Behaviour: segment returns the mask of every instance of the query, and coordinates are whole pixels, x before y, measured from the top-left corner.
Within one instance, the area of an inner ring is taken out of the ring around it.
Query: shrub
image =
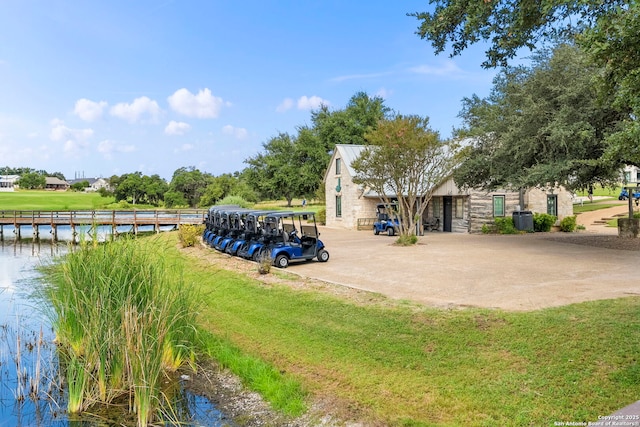
[[[573,216],[569,216],[562,219],[560,223],[560,230],[564,232],[574,232],[577,226],[576,217],[575,215]]]
[[[261,253],[257,260],[257,270],[259,274],[268,274],[271,270],[273,264],[273,260],[270,255],[269,251],[265,251]]]
[[[495,227],[497,233],[502,234],[517,234],[518,230],[515,227],[512,217],[499,217],[494,219]]]
[[[321,208],[316,214],[316,219],[318,223],[322,225],[326,225],[326,208]]]
[[[183,247],[190,247],[194,246],[198,241],[199,237],[204,231],[204,225],[195,225],[185,224],[180,226],[179,233],[179,240]]]
[[[551,228],[555,223],[557,219],[556,216],[544,213],[534,213],[533,217],[534,227],[534,231],[539,232],[550,232]]]
[[[165,207],[170,208],[174,208],[182,206],[188,206],[188,203],[181,192],[173,191],[169,191],[164,194],[164,203]]]
[[[237,205],[241,207],[242,208],[248,208],[252,207],[253,204],[242,197],[240,196],[227,196],[217,202],[216,204],[219,205]]]
[[[407,235],[400,235],[396,241],[397,244],[404,246],[408,246],[416,244],[418,240],[417,236],[414,234],[411,234]]]

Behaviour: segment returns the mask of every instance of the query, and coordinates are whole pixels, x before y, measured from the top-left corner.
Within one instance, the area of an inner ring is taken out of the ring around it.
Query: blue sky
[[[176,169],[188,165],[216,175],[245,168],[244,160],[260,151],[263,143],[280,132],[296,133],[296,127],[310,123],[311,111],[323,103],[340,110],[357,91],[384,97],[386,105],[399,113],[429,116],[432,127],[447,138],[458,123],[462,97],[488,95],[496,70],[482,70],[483,48],[474,47],[451,60],[446,53],[435,57],[431,46],[414,34],[419,22],[405,13],[428,9],[428,1],[323,1],[113,0],[69,1],[4,0],[0,5],[0,166],[21,166],[62,172],[69,180],[78,175],[95,177],[139,171],[169,179]]]

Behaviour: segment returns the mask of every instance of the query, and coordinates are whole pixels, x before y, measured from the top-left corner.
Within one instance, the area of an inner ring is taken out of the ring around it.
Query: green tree
[[[117,201],[131,201],[132,204],[140,203],[140,199],[144,193],[143,181],[141,172],[136,172],[122,175],[117,181],[117,185],[114,191],[115,199]]]
[[[164,200],[164,195],[169,190],[169,186],[165,180],[155,173],[154,175],[150,176],[143,175],[142,180],[142,185],[143,193],[142,197],[144,202],[152,205],[157,206]]]
[[[174,172],[169,188],[171,192],[181,193],[184,199],[190,207],[196,207],[207,186],[212,182],[213,177],[209,173],[204,173],[192,166],[193,167],[181,167]]]
[[[82,181],[80,181],[73,184],[70,188],[74,191],[78,192],[80,191],[84,191],[84,189],[90,186],[89,182],[86,180]]]
[[[20,177],[17,183],[20,188],[27,189],[41,189],[45,187],[46,183],[46,178],[44,174],[37,172],[24,172]]]
[[[188,206],[188,202],[184,197],[183,193],[176,191],[169,190],[165,193],[164,198],[165,207],[169,208],[174,207],[179,207]]]
[[[344,109],[332,111],[324,105],[317,110],[312,112],[312,130],[317,136],[327,153],[331,152],[337,144],[366,144],[365,134],[375,129],[379,121],[385,118],[390,113],[390,109],[384,105],[384,99],[378,96],[371,97],[365,92],[358,92],[352,96]],[[328,161],[328,157],[325,161],[325,168]]]
[[[465,127],[457,132],[459,137],[470,137],[466,160],[455,170],[454,177],[458,185],[488,189],[503,188],[521,188],[559,184],[575,189],[586,189],[596,183],[604,185],[616,182],[620,165],[601,160],[608,146],[607,137],[618,129],[618,124],[628,113],[614,106],[611,99],[599,97],[594,82],[602,70],[591,63],[586,55],[573,45],[563,43],[552,50],[542,50],[533,57],[533,66],[504,67],[494,81],[494,86],[489,98],[481,99],[476,96],[464,99],[462,115]]]
[[[607,14],[600,16],[596,24],[577,37],[578,42],[596,63],[602,67],[604,71],[601,76],[600,82],[604,93],[613,94],[616,104],[621,108],[628,108],[632,112],[624,120],[619,131],[609,137],[610,144],[604,158],[616,163],[640,165],[640,124],[637,119],[640,115],[640,57],[638,51],[640,28],[640,3],[635,2],[628,2],[628,7],[619,7]]]
[[[456,162],[459,148],[455,142],[441,140],[437,132],[429,128],[429,119],[416,116],[406,116],[398,115],[394,118],[382,121],[378,124],[377,128],[366,135],[366,139],[369,144],[353,162],[352,166],[356,174],[353,181],[378,193],[384,203],[389,204],[393,198],[397,199],[399,205],[401,238],[415,233],[416,217],[421,217],[437,185],[444,181],[451,173]]]
[[[575,36],[579,45],[590,54],[591,59],[604,68],[599,87],[603,97],[608,98],[613,96],[621,110],[629,109],[629,113],[621,122],[618,130],[607,137],[609,145],[601,158],[612,165],[633,164],[640,167],[640,124],[637,119],[640,115],[640,57],[638,53],[638,35],[640,31],[640,5],[637,1],[619,0],[598,1],[594,0],[494,0],[490,1],[462,0],[430,0],[435,6],[434,12],[417,12],[408,14],[421,21],[417,34],[431,42],[437,54],[450,47],[452,56],[458,55],[471,45],[481,41],[489,44],[483,66],[488,67],[503,66],[524,47],[531,49],[543,42],[553,41],[560,37]]]
[[[296,152],[294,140],[288,133],[281,133],[262,144],[264,151],[244,161],[248,165],[247,176],[249,183],[255,187],[262,198],[284,199],[289,207],[293,198],[301,194],[301,186],[302,180],[299,172],[300,164],[296,162]]]
[[[598,22],[627,8],[631,2],[623,0],[540,0],[536,1],[524,0],[430,0],[429,3],[435,5],[434,12],[416,12],[407,14],[421,20],[417,33],[423,39],[430,41],[436,52],[440,53],[451,47],[451,56],[459,55],[471,45],[482,41],[489,44],[483,66],[487,67],[506,66],[509,59],[513,59],[521,48],[525,47],[532,50],[541,42],[552,40],[557,37],[580,33],[585,29],[594,27]]]

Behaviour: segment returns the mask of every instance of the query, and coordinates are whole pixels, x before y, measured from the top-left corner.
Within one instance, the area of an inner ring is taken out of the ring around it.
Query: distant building
[[[631,184],[631,185],[640,183],[640,168],[636,166],[628,165],[623,169],[622,182],[626,184]]]
[[[103,188],[110,191],[111,188],[107,179],[103,178],[81,178],[77,179],[73,179],[68,181],[70,185],[74,185],[75,183],[87,181],[89,185],[84,191],[97,191]]]
[[[46,177],[45,180],[45,189],[50,190],[63,190],[61,191],[67,190],[70,186],[68,182],[60,179],[57,177]]]
[[[14,191],[14,190],[17,185],[18,184],[16,184],[20,177],[19,175],[0,175],[0,191]]]

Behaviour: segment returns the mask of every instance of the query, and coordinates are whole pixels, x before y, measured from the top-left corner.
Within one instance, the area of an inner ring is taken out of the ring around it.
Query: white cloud
[[[228,135],[232,135],[235,139],[241,140],[245,139],[248,135],[248,131],[244,128],[237,128],[230,125],[227,125],[222,128],[223,133]]]
[[[55,119],[51,121],[52,128],[49,135],[51,140],[56,141],[61,141],[70,139],[75,140],[85,140],[93,135],[93,130],[88,128],[86,129],[73,129],[68,127],[64,125],[64,122],[58,119]]]
[[[135,145],[125,145],[119,144],[114,141],[110,140],[103,140],[98,144],[97,151],[102,154],[105,159],[113,159],[113,153],[117,152],[124,153],[135,151]]]
[[[104,101],[96,102],[83,98],[78,100],[77,100],[75,104],[74,113],[83,120],[90,122],[101,118],[104,110],[107,106],[107,102]]]
[[[161,110],[157,102],[145,96],[134,99],[136,100],[129,104],[125,103],[118,103],[110,109],[110,114],[125,120],[131,123],[136,123],[144,117],[147,116],[151,122],[156,122],[161,112]]]
[[[89,145],[86,141],[70,140],[65,141],[63,151],[69,156],[76,157],[80,157],[87,149]]]
[[[441,63],[441,64],[434,66],[425,64],[410,68],[409,67],[409,71],[413,73],[432,76],[458,78],[464,76],[466,73],[460,68],[457,65],[454,61],[449,60]]]
[[[323,99],[317,96],[313,96],[309,97],[303,96],[298,99],[297,106],[298,110],[307,110],[318,109],[323,105],[328,106],[330,105],[329,101]]]
[[[284,112],[290,109],[294,106],[294,100],[290,98],[285,98],[276,108],[276,112]]]
[[[164,133],[170,135],[182,135],[189,131],[192,127],[187,123],[183,122],[179,122],[172,120],[165,128]]]
[[[192,94],[189,90],[183,88],[178,90],[172,95],[168,97],[169,104],[173,110],[188,117],[203,118],[217,118],[223,105],[230,105],[224,102],[222,98],[214,96],[208,88],[201,90],[196,94]]]

